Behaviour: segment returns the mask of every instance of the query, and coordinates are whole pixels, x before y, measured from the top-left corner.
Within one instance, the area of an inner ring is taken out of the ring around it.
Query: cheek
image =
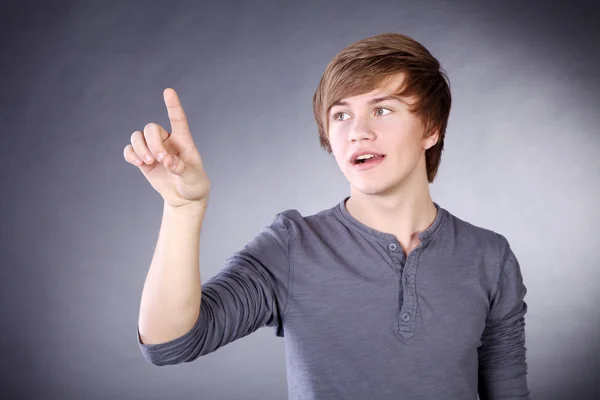
[[[395,121],[381,127],[379,138],[381,142],[385,142],[386,147],[396,149],[400,154],[412,153],[419,150],[421,147],[420,135],[421,131],[417,125],[409,123],[408,121],[402,121],[402,123]]]
[[[329,141],[333,144],[334,142],[338,143],[342,141],[345,135],[343,127],[341,127],[339,123],[334,126],[329,128],[328,137]]]
[[[333,131],[329,133],[328,140],[333,154],[336,159],[341,155],[345,154],[347,144],[342,138],[339,132]]]
[[[343,170],[347,167],[345,157],[345,152],[338,148],[334,148],[332,145],[332,153],[338,166]]]

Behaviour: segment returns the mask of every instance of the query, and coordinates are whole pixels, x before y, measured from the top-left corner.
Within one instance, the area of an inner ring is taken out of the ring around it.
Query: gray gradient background
[[[190,364],[159,368],[147,364],[136,346],[136,331],[140,295],[159,229],[162,201],[138,171],[123,160],[122,151],[133,131],[152,121],[169,126],[161,90],[173,86],[180,95],[213,186],[202,235],[201,268],[203,280],[217,273],[230,253],[238,250],[284,209],[296,208],[306,215],[333,206],[349,193],[349,186],[331,156],[320,148],[311,107],[312,94],[325,67],[337,51],[360,38],[387,31],[408,33],[429,48],[447,70],[452,83],[453,105],[440,174],[431,189],[434,200],[461,218],[506,235],[520,261],[528,293],[527,339],[530,388],[534,399],[600,399],[599,233],[600,167],[599,107],[600,101],[600,31],[592,2],[551,5],[545,2],[347,1],[276,3],[124,2],[1,3],[2,88],[0,92],[1,146],[0,358],[2,399],[281,399],[287,397],[284,343],[265,328]]]

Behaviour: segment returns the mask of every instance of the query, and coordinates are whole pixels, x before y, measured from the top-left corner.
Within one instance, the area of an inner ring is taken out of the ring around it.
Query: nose
[[[358,116],[354,118],[353,123],[350,129],[349,136],[348,135],[349,141],[354,142],[365,140],[372,140],[376,137],[370,125],[369,120],[367,117]]]

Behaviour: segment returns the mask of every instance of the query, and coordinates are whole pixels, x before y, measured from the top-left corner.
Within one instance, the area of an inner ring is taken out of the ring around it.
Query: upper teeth
[[[361,155],[357,157],[357,160],[366,159],[370,158],[375,157],[375,155],[369,154],[363,154],[365,155]]]

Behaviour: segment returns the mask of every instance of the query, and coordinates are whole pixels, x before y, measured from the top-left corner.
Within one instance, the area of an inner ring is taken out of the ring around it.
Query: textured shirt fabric
[[[195,326],[187,333],[166,343],[143,344],[138,333],[138,343],[146,360],[155,365],[168,365],[192,361],[265,326],[272,327],[276,335],[285,339],[288,397],[293,400],[372,399],[438,400],[514,399],[529,399],[525,339],[526,289],[517,259],[504,235],[463,221],[435,203],[437,215],[431,226],[419,234],[420,244],[406,256],[394,235],[377,231],[356,220],[346,209],[346,198],[333,207],[310,216],[303,216],[295,209],[283,211],[250,242],[227,260],[223,269],[202,285],[201,311]]]

